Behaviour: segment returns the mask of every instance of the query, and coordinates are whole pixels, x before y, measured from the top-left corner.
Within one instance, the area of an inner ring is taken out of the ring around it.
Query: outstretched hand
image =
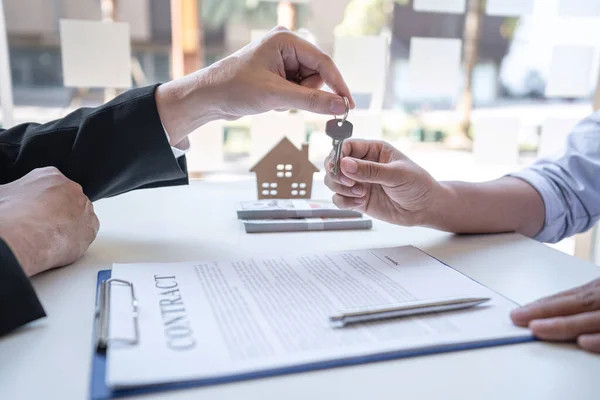
[[[231,120],[272,110],[300,109],[323,114],[344,114],[346,107],[343,96],[348,97],[351,109],[355,107],[349,88],[329,55],[285,28],[277,27],[268,33],[262,40],[251,43],[232,55],[190,75],[161,85],[157,90],[156,97],[159,114],[173,145],[181,141],[196,128],[212,120],[221,119]],[[326,83],[334,93],[320,89]]]
[[[423,216],[427,214],[435,199],[440,186],[430,174],[388,143],[381,141],[374,141],[350,139],[343,143],[340,171],[336,176],[332,172],[333,165],[331,159],[326,160],[325,165],[327,173],[325,180],[326,185],[334,192],[333,201],[339,208],[357,210],[376,218],[392,223],[409,226],[424,224]]]
[[[596,279],[588,284],[541,299],[512,311],[511,316],[514,323],[520,326],[529,327],[537,338],[544,340],[553,341],[576,341],[580,348],[600,354],[600,279]]]

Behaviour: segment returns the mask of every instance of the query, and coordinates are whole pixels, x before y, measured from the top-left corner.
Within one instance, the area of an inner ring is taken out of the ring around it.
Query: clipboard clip
[[[138,302],[135,296],[134,287],[133,283],[123,280],[114,278],[101,282],[98,292],[97,306],[95,311],[96,341],[96,347],[98,351],[105,351],[109,343],[116,342],[128,345],[137,345],[139,341],[138,310]],[[114,337],[109,337],[110,302],[111,294],[111,288],[114,284],[128,286],[130,290],[132,302],[132,316],[134,333],[132,338]]]

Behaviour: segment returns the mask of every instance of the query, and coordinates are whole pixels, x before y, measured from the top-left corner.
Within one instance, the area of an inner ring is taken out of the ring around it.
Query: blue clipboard
[[[405,350],[382,353],[366,356],[358,356],[298,365],[294,366],[214,378],[164,384],[117,390],[110,389],[106,384],[106,353],[97,349],[96,337],[93,341],[93,351],[90,396],[91,400],[101,400],[183,389],[268,377],[339,367],[418,356],[512,344],[536,341],[535,337],[532,335],[525,337],[491,340],[455,345],[447,345],[422,349]],[[102,283],[111,278],[111,270],[102,270],[98,272],[97,293]],[[97,306],[98,296],[96,296],[96,308]]]

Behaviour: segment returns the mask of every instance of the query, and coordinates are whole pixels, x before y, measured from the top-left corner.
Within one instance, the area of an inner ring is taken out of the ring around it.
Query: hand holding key
[[[344,141],[339,153],[341,160],[337,174],[333,174],[333,164],[326,160],[326,171],[325,184],[334,192],[333,201],[339,208],[357,210],[378,219],[405,226],[422,225],[424,216],[429,215],[434,199],[439,199],[441,187],[428,173],[391,145],[381,141],[351,139]]]
[[[335,118],[327,122],[326,127],[326,134],[333,139],[332,145],[333,149],[332,155],[333,165],[333,174],[337,175],[339,171],[343,141],[350,138],[352,136],[353,126],[347,119],[350,107],[348,98],[343,96],[346,107],[345,116],[341,119]]]

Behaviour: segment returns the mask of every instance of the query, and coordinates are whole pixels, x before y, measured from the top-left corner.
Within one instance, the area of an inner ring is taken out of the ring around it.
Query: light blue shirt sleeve
[[[596,112],[578,124],[568,136],[565,150],[551,157],[538,160],[530,167],[520,172],[509,175],[524,180],[536,189],[542,197],[545,207],[545,222],[540,232],[536,235],[535,239],[544,242],[556,242],[564,238],[590,229],[600,218],[600,112]]]

